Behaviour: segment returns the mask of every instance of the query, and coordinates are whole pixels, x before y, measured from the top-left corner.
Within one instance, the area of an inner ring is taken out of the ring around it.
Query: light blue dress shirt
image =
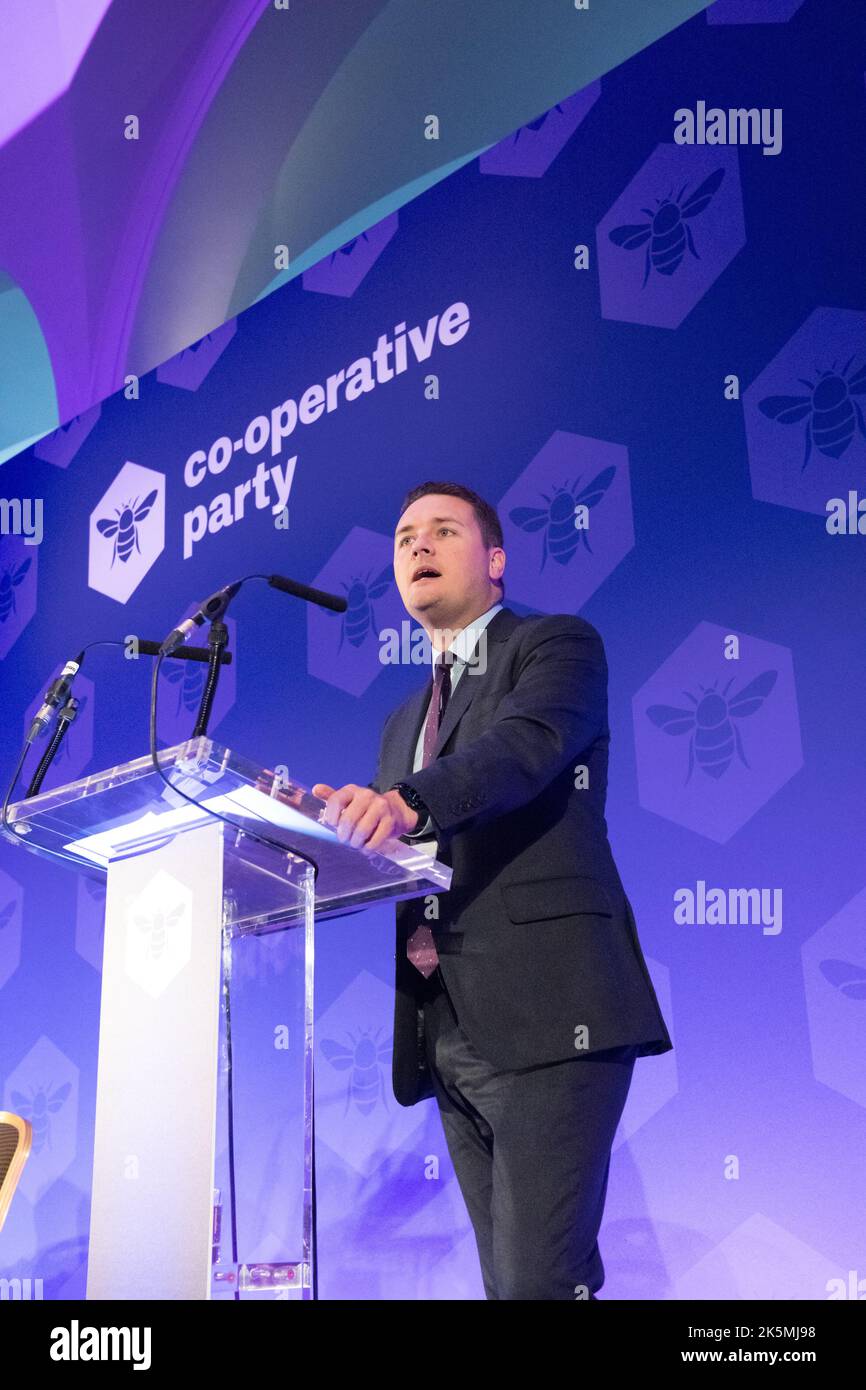
[[[454,654],[455,659],[451,669],[451,686],[450,699],[470,660],[482,633],[492,619],[504,604],[498,602],[461,630],[447,649]],[[436,838],[420,838],[430,834],[432,823],[428,815],[426,823],[406,836],[416,848],[435,856],[438,846]],[[417,740],[412,771],[417,771],[422,767],[424,732],[427,721],[425,717]],[[431,666],[440,653],[431,647]]]

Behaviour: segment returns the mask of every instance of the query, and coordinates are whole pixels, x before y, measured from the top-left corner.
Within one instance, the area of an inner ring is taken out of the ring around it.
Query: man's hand
[[[415,830],[418,824],[419,815],[406,804],[399,792],[392,790],[380,795],[371,788],[348,784],[336,790],[326,784],[315,784],[312,789],[313,794],[327,801],[323,822],[335,829],[339,839],[356,848],[376,851],[384,842]]]

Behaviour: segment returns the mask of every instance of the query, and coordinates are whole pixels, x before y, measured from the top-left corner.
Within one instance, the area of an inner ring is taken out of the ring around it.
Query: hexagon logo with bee
[[[206,688],[208,667],[206,663],[187,659],[170,658],[162,662],[160,672],[157,717],[157,730],[159,742],[166,747],[184,742],[191,737]],[[237,628],[235,620],[229,617],[225,621],[229,631],[228,649],[232,656],[232,663],[222,666],[208,724],[208,732],[212,734],[235,703],[236,694]],[[191,617],[198,607],[193,603],[184,614],[184,619]],[[193,638],[191,645],[203,645]]]
[[[76,456],[101,417],[101,404],[97,404],[66,422],[39,440],[33,447],[34,457],[63,469],[67,468]]]
[[[863,929],[866,918],[866,891],[865,887],[821,925],[804,943],[801,949],[813,1070],[816,1080],[846,1096],[862,1107],[866,1107],[866,1076],[861,1061],[866,1043],[866,936]],[[820,916],[823,906],[816,891],[809,910]]]
[[[400,599],[393,571],[393,542],[384,536],[360,527],[354,527],[313,581],[314,585],[346,598],[348,608],[340,614],[308,605],[308,669],[311,674],[357,696],[362,695],[383,668],[382,651],[386,632],[400,633],[402,624],[409,621]]]
[[[22,908],[23,892],[19,883],[0,869],[0,987],[1,989],[19,966],[21,953],[22,919]]]
[[[707,24],[732,25],[786,23],[799,9],[805,0],[717,0],[705,10]]]
[[[508,557],[505,578],[507,595],[521,603],[548,612],[577,611],[634,546],[628,450],[622,445],[557,429],[500,501],[498,511],[502,522],[504,545]]]
[[[191,956],[193,895],[189,888],[161,869],[127,906],[125,966],[127,975],[153,998],[159,997],[189,963]]]
[[[165,478],[161,473],[127,461],[92,513],[90,519],[88,586],[125,605],[163,550],[165,541]]]
[[[396,211],[342,245],[302,274],[302,289],[349,298],[353,295],[380,257],[398,230],[399,218]]]
[[[640,805],[723,845],[802,767],[803,761],[792,654],[783,646],[702,621],[634,696],[633,707]],[[724,657],[730,636],[738,638],[739,659]]]
[[[235,335],[238,320],[231,319],[185,348],[157,368],[156,379],[161,383],[192,391],[197,390],[217,363]]]
[[[737,147],[659,144],[597,226],[597,247],[602,315],[609,319],[675,329],[687,317],[746,243]]]
[[[597,80],[514,131],[479,157],[479,170],[480,174],[539,178],[543,176],[587,115],[601,94],[601,81]]]
[[[0,1105],[28,1119],[32,1127],[32,1151],[21,1177],[18,1193],[35,1205],[72,1164],[77,1152],[79,1070],[71,1058],[43,1033],[5,1077]]]
[[[743,408],[753,492],[757,500],[824,515],[831,496],[845,497],[850,489],[862,488],[866,467],[866,313],[860,310],[816,307],[743,393]]]
[[[20,536],[10,535],[0,540],[0,658],[4,658],[36,611],[38,552],[39,546],[27,546]]]

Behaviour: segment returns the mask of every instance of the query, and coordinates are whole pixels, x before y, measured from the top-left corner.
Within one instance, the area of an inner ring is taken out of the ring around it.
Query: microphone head
[[[278,590],[338,613],[346,612],[347,606],[347,600],[343,597],[331,594],[325,591],[316,589],[302,583],[277,574],[268,577],[268,584]]]

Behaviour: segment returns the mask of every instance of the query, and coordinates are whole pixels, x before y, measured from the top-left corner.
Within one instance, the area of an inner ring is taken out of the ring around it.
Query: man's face
[[[406,610],[430,632],[432,628],[457,629],[487,610],[500,596],[499,585],[493,582],[503,573],[505,556],[501,548],[487,549],[473,507],[463,499],[445,494],[428,494],[412,503],[398,520],[395,536],[394,569],[399,591]]]

